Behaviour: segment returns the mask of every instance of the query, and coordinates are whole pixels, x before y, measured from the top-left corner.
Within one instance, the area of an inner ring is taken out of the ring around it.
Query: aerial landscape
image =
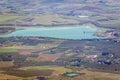
[[[0,80],[120,80],[120,0],[0,0]]]

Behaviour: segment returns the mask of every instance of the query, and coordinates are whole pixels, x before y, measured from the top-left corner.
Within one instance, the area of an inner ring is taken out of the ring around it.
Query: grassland
[[[13,52],[17,52],[17,49],[13,48],[0,48],[0,52],[2,53]]]
[[[73,70],[69,69],[65,68],[66,67],[54,66],[31,66],[27,67],[24,67],[20,69],[27,70],[54,70],[56,74],[61,74],[67,72],[71,72]]]
[[[11,21],[9,20],[13,20],[19,18],[21,16],[15,15],[0,15],[0,23],[5,23]]]

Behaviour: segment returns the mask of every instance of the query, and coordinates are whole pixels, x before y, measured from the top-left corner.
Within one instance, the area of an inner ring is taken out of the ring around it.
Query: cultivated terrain
[[[102,30],[100,33],[93,34],[95,35],[104,37],[106,38],[101,39],[63,39],[50,37],[32,36],[24,36],[0,37],[0,80],[120,80],[120,29],[120,0],[0,0],[0,35],[9,34],[15,31],[31,28],[39,28],[43,27],[48,28],[56,27],[73,26],[75,25],[80,26],[87,26],[99,28]]]

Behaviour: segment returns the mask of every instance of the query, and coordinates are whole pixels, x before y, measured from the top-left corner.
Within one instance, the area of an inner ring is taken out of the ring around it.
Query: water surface
[[[69,77],[74,77],[80,75],[76,73],[69,73],[65,75]]]
[[[99,31],[98,28],[85,26],[81,26],[83,27],[60,27],[46,28],[26,28],[23,30],[18,30],[8,34],[2,35],[0,35],[0,37],[5,37],[20,36],[33,36],[48,37],[56,38],[69,39],[87,39],[102,38],[94,35],[94,34]]]

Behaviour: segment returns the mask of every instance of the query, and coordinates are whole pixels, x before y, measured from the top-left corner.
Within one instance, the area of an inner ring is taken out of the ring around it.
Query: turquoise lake
[[[69,73],[65,75],[69,77],[74,77],[80,75],[76,73]]]
[[[23,30],[17,30],[11,33],[3,35],[0,35],[0,37],[5,37],[20,36],[33,36],[48,37],[56,38],[69,39],[92,39],[96,38],[94,39],[99,38],[103,38],[101,37],[95,36],[94,34],[99,31],[98,28],[85,26],[81,26],[83,27],[60,27],[46,28],[26,28]]]

